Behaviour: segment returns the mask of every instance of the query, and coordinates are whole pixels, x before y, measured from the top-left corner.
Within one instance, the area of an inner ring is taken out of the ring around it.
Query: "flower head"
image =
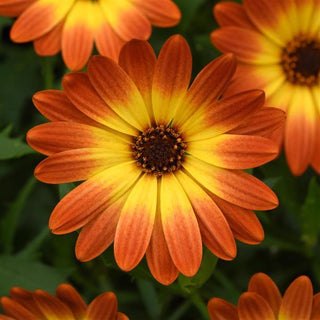
[[[56,54],[61,50],[66,66],[72,70],[79,70],[85,66],[91,54],[94,44],[101,55],[109,57],[117,61],[120,50],[124,43],[132,39],[147,40],[151,34],[151,25],[159,27],[168,27],[176,25],[180,21],[181,15],[180,11],[172,0],[94,0],[0,0],[0,15],[18,17],[11,30],[10,36],[12,41],[20,43],[33,41],[36,54],[47,56]]]
[[[202,244],[208,247],[214,254],[223,259],[230,260],[236,256],[235,238],[247,243],[256,244],[263,240],[263,230],[253,210],[267,210],[275,208],[279,202],[274,193],[259,180],[241,170],[262,165],[277,156],[277,145],[265,137],[284,122],[284,112],[271,108],[264,108],[264,93],[259,90],[246,91],[225,99],[220,97],[228,86],[236,67],[235,58],[230,54],[218,58],[204,68],[189,87],[192,68],[191,50],[183,37],[176,35],[166,41],[157,59],[148,42],[135,40],[128,43],[121,51],[119,65],[110,59],[96,55],[90,60],[87,73],[70,73],[63,80],[64,91],[47,90],[35,94],[34,103],[41,113],[52,121],[29,130],[27,139],[30,146],[49,157],[35,168],[35,175],[39,180],[49,183],[63,183],[86,180],[61,200],[52,213],[49,225],[54,234],[64,234],[82,228],[76,244],[76,256],[82,261],[87,261],[98,256],[114,242],[115,259],[121,269],[128,271],[134,268],[146,254],[147,262],[154,277],[162,283],[169,284],[181,273],[191,277],[198,271],[202,257]]]
[[[104,293],[95,298],[87,307],[87,305],[76,290],[71,286],[67,284],[60,284],[56,291],[56,297],[42,290],[35,290],[34,293],[18,287],[11,288],[11,297],[1,297],[1,303],[4,313],[0,315],[0,320],[51,320],[55,319],[64,320],[98,320],[102,319],[107,320],[130,320],[127,316],[118,311],[117,299],[113,292]]]
[[[240,63],[233,84],[229,89],[230,94],[235,92],[253,88],[262,88],[266,93],[266,101],[269,106],[275,106],[287,112],[287,119],[284,132],[284,147],[288,164],[294,175],[301,175],[310,164],[320,174],[320,35],[319,31],[320,11],[320,4],[318,0],[243,0],[243,5],[232,2],[221,2],[215,6],[214,13],[221,28],[211,33],[211,39],[215,46],[223,52],[233,52]]]
[[[301,276],[294,280],[287,289],[282,297],[276,285],[269,276],[263,273],[257,273],[250,280],[247,292],[244,293],[240,296],[237,307],[221,298],[212,298],[208,304],[208,309],[211,320],[316,320],[320,318],[320,293],[313,295],[313,289],[312,284],[309,278],[305,276]]]

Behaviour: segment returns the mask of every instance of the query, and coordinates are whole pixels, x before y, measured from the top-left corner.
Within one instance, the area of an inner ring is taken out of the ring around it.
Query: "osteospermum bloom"
[[[231,52],[235,53],[240,64],[230,93],[251,88],[261,88],[265,91],[268,105],[277,106],[287,112],[287,118],[284,134],[284,147],[288,165],[294,175],[301,175],[310,164],[320,174],[320,31],[320,0],[243,0],[243,5],[232,2],[221,2],[215,6],[214,13],[218,22],[222,28],[215,31],[211,34],[211,39],[215,46],[223,52]]]
[[[78,70],[84,67],[90,57],[94,43],[100,54],[118,60],[120,49],[124,43],[132,39],[147,40],[151,34],[151,26],[164,27],[174,26],[180,21],[181,15],[180,11],[173,1],[169,0],[42,0],[0,0],[0,15],[18,17],[11,30],[10,35],[12,41],[19,43],[33,41],[35,50],[39,55],[50,56],[62,51],[62,56],[66,65],[72,70]]]
[[[277,207],[278,201],[274,193],[259,180],[240,169],[256,167],[273,159],[277,153],[277,144],[261,135],[267,135],[283,123],[284,113],[276,109],[263,108],[265,94],[260,90],[250,90],[225,99],[218,99],[226,88],[236,68],[235,58],[230,54],[218,58],[205,67],[189,88],[192,68],[192,59],[190,49],[183,37],[175,35],[166,42],[157,59],[152,48],[147,42],[135,40],[125,45],[120,54],[119,65],[110,59],[97,55],[89,61],[87,73],[72,73],[65,76],[62,83],[64,91],[47,90],[35,94],[33,101],[40,112],[53,122],[37,126],[29,131],[27,139],[30,146],[49,157],[40,163],[35,170],[35,175],[39,180],[49,183],[63,183],[86,180],[62,199],[52,213],[49,224],[53,233],[63,234],[82,228],[76,244],[76,256],[82,261],[87,261],[96,257],[114,242],[114,253],[116,261],[121,269],[128,271],[134,268],[146,254],[147,262],[154,277],[163,284],[170,284],[178,275],[179,271],[187,276],[193,276],[199,268],[202,257],[202,244],[208,247],[214,254],[223,259],[230,260],[236,256],[235,238],[253,245],[263,240],[263,230],[253,210],[267,210]]]
[[[11,297],[1,297],[1,303],[4,313],[0,315],[0,320],[54,320],[56,319],[63,320],[130,320],[127,316],[118,311],[117,299],[114,293],[110,292],[103,293],[97,297],[88,305],[87,305],[76,290],[71,286],[67,284],[60,284],[56,291],[56,297],[42,290],[36,290],[33,292],[17,287],[12,288],[10,292]]]
[[[300,276],[292,282],[285,292],[283,298],[276,285],[270,277],[263,273],[257,273],[251,279],[249,283],[248,290],[240,296],[237,306],[219,298],[212,298],[208,303],[208,309],[211,320],[316,320],[320,319],[320,293],[313,295],[313,287],[309,278],[305,276]]]

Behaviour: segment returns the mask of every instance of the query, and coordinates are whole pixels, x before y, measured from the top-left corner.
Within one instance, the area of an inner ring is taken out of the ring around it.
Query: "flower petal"
[[[320,118],[318,115],[317,119],[316,130],[315,140],[316,138],[314,152],[312,157],[311,164],[314,170],[319,174],[320,174]]]
[[[239,320],[236,306],[222,299],[218,298],[212,298],[208,303],[208,311],[210,316],[212,320]]]
[[[276,157],[278,153],[278,146],[272,141],[263,137],[242,135],[223,134],[216,137],[204,140],[192,142],[188,143],[188,153],[192,154],[195,157],[210,164],[220,167],[230,169],[246,169],[256,167],[264,164],[270,161]]]
[[[112,27],[117,33],[120,37],[126,41],[133,39],[137,39],[146,40],[150,37],[151,33],[151,25],[147,18],[138,10],[130,0],[120,0],[116,1],[110,0],[99,1],[104,14]]]
[[[52,155],[44,160],[35,168],[34,175],[39,180],[46,183],[53,183],[55,184],[72,182],[86,180],[108,168],[132,160],[131,151],[119,150],[116,145],[110,145],[110,149],[94,148],[86,148],[69,150]],[[112,151],[117,150],[117,153]]]
[[[95,258],[108,248],[114,240],[116,229],[119,219],[121,210],[126,200],[127,194],[125,194],[105,209],[105,210],[89,223],[83,227],[77,240],[75,250],[77,259],[83,262],[89,261]]]
[[[266,300],[272,309],[274,314],[278,315],[281,303],[282,297],[277,286],[276,285],[270,277],[263,273],[257,273],[251,278],[249,283],[248,290],[250,292],[254,292],[258,294]]]
[[[114,255],[117,263],[122,270],[129,271],[131,270],[140,262],[144,255],[149,244],[153,228],[157,204],[157,178],[148,174],[144,174],[138,181],[131,191],[122,209],[115,236],[114,243]]]
[[[204,113],[208,107],[209,107],[219,99],[228,85],[236,69],[236,58],[231,54],[226,54],[214,60],[205,67],[197,76],[193,82],[188,92],[184,102],[180,107],[177,112],[175,123],[178,126],[182,126],[187,122],[186,126],[194,121],[199,115]]]
[[[232,204],[212,194],[211,196],[222,212],[226,219],[233,233],[234,237],[238,240],[248,244],[258,244],[262,242],[264,238],[264,231],[256,215],[253,211],[241,208],[241,207]]]
[[[167,285],[171,284],[178,276],[179,272],[175,266],[170,255],[164,234],[162,225],[161,220],[161,215],[160,211],[156,213],[156,216],[153,230],[148,249],[147,248],[146,254],[147,262],[150,270],[154,278],[162,284]]]
[[[239,320],[277,320],[270,306],[263,297],[258,294],[254,292],[244,292],[240,297],[238,304],[238,308]]]
[[[109,292],[102,294],[97,297],[92,301],[88,307],[86,320],[90,320],[105,319],[105,320],[114,319],[116,318],[118,306],[117,299],[114,293],[110,292]]]
[[[77,319],[81,319],[85,317],[86,313],[87,306],[86,304],[80,295],[71,285],[66,284],[62,284],[60,285],[59,285],[56,291],[56,295],[63,303],[67,305],[72,312],[75,318]]]
[[[131,161],[108,169],[86,181],[81,184],[69,193],[57,204],[50,217],[49,226],[53,233],[58,234],[62,234],[71,232],[80,228],[92,220],[101,213],[116,200],[115,198],[130,189],[141,173]]]
[[[15,42],[26,42],[31,41],[42,36],[48,32],[60,22],[71,8],[75,0],[55,1],[57,0],[38,0],[25,10],[19,17],[14,24],[10,32],[11,39]]]
[[[96,91],[89,80],[87,73],[78,72],[76,73],[71,73],[66,75],[63,79],[62,85],[68,98],[79,110],[92,119],[100,123],[113,129],[127,134],[136,135],[137,131],[136,129],[131,127],[128,123],[117,115],[102,99]]]
[[[112,60],[101,56],[94,56],[90,61],[88,65],[88,71],[89,79],[95,89],[108,106],[123,119],[124,119],[133,126],[141,131],[151,126],[150,119],[145,104],[141,95],[136,86],[132,80],[121,67]]]
[[[295,1],[293,0],[280,1],[276,0],[263,0],[259,1],[253,0],[243,0],[244,7],[249,17],[256,27],[273,41],[279,45],[283,46],[296,35],[294,25],[299,23],[297,21]]]
[[[163,230],[170,254],[175,265],[180,272],[187,276],[193,276],[198,270],[200,266],[202,257],[202,242],[199,227],[192,207],[182,187],[177,180],[174,174],[167,174],[161,178],[160,207]]]
[[[250,90],[227,98],[223,98],[206,109],[198,113],[196,118],[196,115],[190,117],[190,121],[186,121],[181,127],[180,131],[185,134],[185,140],[189,142],[191,141],[207,139],[221,134],[231,130],[237,127],[243,123],[250,123],[250,117],[263,106],[265,99],[264,92],[260,90]]]
[[[271,189],[256,178],[242,171],[234,170],[229,170],[216,167],[189,156],[184,163],[183,166],[195,179],[207,189],[219,197],[231,203],[247,209],[256,210],[268,210],[273,209],[278,206],[278,199]]]
[[[224,216],[219,208],[209,195],[197,184],[194,181],[181,171],[176,174],[176,176],[184,189],[195,212],[203,241],[206,246],[213,254],[224,260],[231,260],[235,258],[237,251],[234,238],[229,226]]]
[[[62,32],[64,24],[64,20],[60,22],[48,32],[39,38],[35,39],[33,43],[34,43],[34,48],[37,54],[41,56],[49,56],[57,54],[61,49],[62,36]]]
[[[93,29],[92,25],[94,22],[94,18],[92,8],[92,3],[89,1],[77,1],[68,15],[63,28],[62,39],[62,56],[65,63],[70,70],[80,70],[85,66],[91,54],[93,47]]]
[[[249,29],[244,29],[239,27],[227,26],[213,31],[210,36],[212,43],[221,51],[234,53],[239,61],[247,63],[264,65],[271,64],[276,64],[281,62],[281,48],[256,31]]]
[[[309,278],[305,276],[301,276],[293,281],[284,294],[280,308],[278,319],[281,320],[288,320],[286,319],[295,320],[309,320],[311,315],[312,309],[313,295],[313,291],[312,284]]]
[[[245,10],[241,4],[235,2],[228,1],[224,2],[217,3],[214,7],[214,11],[213,12],[217,22],[221,27],[230,26],[235,26],[243,28],[251,29],[255,28],[248,17]]]
[[[173,1],[169,0],[163,0],[160,2],[157,0],[147,0],[149,1],[141,0],[133,0],[133,2],[143,13],[150,21],[152,25],[159,27],[171,27],[179,23],[181,17],[181,13],[177,5]]]
[[[4,311],[8,316],[12,317],[16,320],[42,320],[41,318],[36,316],[31,312],[23,306],[12,299],[6,297],[2,297],[1,300],[1,305]]]
[[[37,0],[2,0],[0,3],[0,15],[4,16],[15,17],[17,16],[24,11],[29,6],[34,2]]]
[[[174,35],[166,41],[161,50],[155,66],[152,88],[152,100],[155,119],[157,123],[167,125],[175,116],[175,112],[183,100],[187,91],[190,81],[192,69],[192,57],[189,45],[183,37],[179,35]]]
[[[112,134],[107,131],[94,127],[82,124],[71,122],[49,122],[32,128],[27,134],[27,142],[31,147],[41,153],[48,155],[73,149],[88,148],[108,148],[113,145],[118,147],[122,150],[126,150],[129,145],[128,142],[121,142],[126,140],[123,140],[116,135]]]
[[[57,298],[51,295],[44,291],[40,290],[36,290],[33,295],[34,299],[45,318],[48,318],[54,320],[67,320],[74,319],[73,314],[69,308]]]
[[[320,293],[318,293],[314,295],[313,301],[312,314],[310,318],[310,320],[316,320],[320,319]]]
[[[134,82],[141,94],[143,98],[148,111],[149,116],[151,120],[154,120],[152,105],[152,98],[151,94],[152,90],[152,83],[155,65],[156,61],[156,57],[152,47],[148,42],[136,40],[132,40],[122,48],[121,53],[119,59],[119,64],[127,73]]]
[[[284,143],[286,156],[288,164],[292,173],[297,176],[301,175],[306,169],[311,162],[314,151],[316,140],[316,122],[317,116],[312,95],[308,87],[298,87],[295,91],[287,113],[287,118],[285,132],[285,138]]]
[[[83,113],[78,110],[70,101],[67,97],[64,91],[58,90],[44,90],[38,92],[34,94],[33,98],[33,102],[36,107],[40,113],[48,119],[52,121],[60,121],[75,122],[89,125],[99,127],[105,127],[88,117]]]

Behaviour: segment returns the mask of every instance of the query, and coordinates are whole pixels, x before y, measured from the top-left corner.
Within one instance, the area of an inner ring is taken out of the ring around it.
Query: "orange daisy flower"
[[[56,297],[42,290],[37,290],[33,292],[17,287],[11,288],[11,297],[1,297],[1,303],[4,313],[0,315],[0,320],[51,320],[55,319],[64,320],[75,320],[79,319],[86,320],[130,320],[126,315],[118,311],[117,299],[114,293],[110,292],[102,294],[97,297],[87,306],[87,305],[76,290],[71,286],[67,284],[60,284],[56,291]]]
[[[232,2],[222,2],[216,5],[214,9],[215,17],[222,28],[215,31],[211,34],[211,40],[216,47],[223,52],[234,52],[240,63],[230,93],[258,87],[265,91],[268,105],[277,106],[287,112],[287,118],[284,134],[284,147],[288,165],[294,175],[301,175],[310,164],[320,174],[320,6],[320,0],[243,0],[243,5]]]
[[[276,285],[270,277],[263,273],[257,273],[250,280],[247,292],[244,293],[240,296],[237,307],[221,298],[212,298],[208,303],[208,309],[211,320],[316,320],[320,319],[320,293],[313,295],[313,287],[309,278],[305,276],[301,276],[294,280],[287,289],[283,297],[281,295]]]
[[[56,54],[61,50],[63,59],[68,68],[72,70],[79,70],[85,66],[91,54],[94,44],[101,55],[109,57],[117,61],[120,50],[124,43],[132,39],[147,40],[151,34],[151,25],[159,27],[170,27],[179,23],[181,16],[179,8],[170,0],[64,0],[0,0],[0,15],[18,17],[11,30],[10,36],[13,42],[21,43],[33,41],[36,53],[43,56],[48,56]]]
[[[225,99],[218,99],[226,89],[236,69],[235,57],[230,54],[220,57],[205,67],[189,88],[192,69],[192,59],[190,49],[183,37],[175,35],[166,42],[157,59],[152,48],[147,42],[135,40],[125,45],[120,54],[119,65],[110,59],[97,55],[89,61],[87,73],[72,73],[65,76],[62,84],[65,91],[47,90],[35,94],[33,101],[40,112],[52,122],[37,126],[28,132],[27,139],[30,146],[49,157],[40,163],[35,170],[35,175],[39,180],[49,183],[63,183],[86,180],[63,198],[53,211],[49,225],[54,234],[64,234],[83,228],[76,243],[76,256],[83,262],[99,256],[114,240],[114,254],[119,267],[126,271],[132,270],[146,254],[148,265],[154,277],[163,284],[171,284],[180,272],[187,276],[192,276],[198,271],[202,257],[202,243],[221,259],[232,260],[236,255],[235,237],[243,242],[255,244],[263,240],[263,230],[253,210],[267,210],[275,208],[278,204],[277,196],[258,179],[240,170],[261,165],[276,157],[277,145],[265,137],[284,122],[284,113],[278,109],[264,108],[264,93],[260,90],[246,91]]]

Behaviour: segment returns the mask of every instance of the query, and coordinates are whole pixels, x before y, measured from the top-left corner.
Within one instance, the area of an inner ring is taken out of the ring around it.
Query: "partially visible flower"
[[[240,297],[237,306],[219,298],[212,298],[208,303],[208,310],[211,320],[320,320],[320,293],[313,295],[313,287],[309,278],[305,276],[301,276],[294,280],[287,289],[283,298],[276,285],[270,277],[263,273],[257,273],[250,280],[247,292],[243,293]]]
[[[164,27],[170,27],[176,25],[180,21],[181,15],[180,11],[172,0],[48,0],[0,0],[0,15],[18,17],[11,30],[10,36],[13,41],[19,43],[33,41],[35,50],[39,55],[50,56],[62,51],[62,56],[67,67],[72,70],[79,70],[85,66],[92,52],[94,44],[101,55],[109,57],[117,61],[120,50],[124,43],[132,39],[147,40],[151,34],[151,26]]]
[[[17,287],[12,288],[10,292],[11,297],[1,297],[1,303],[4,313],[0,315],[0,320],[103,320],[130,320],[126,315],[118,311],[117,299],[114,293],[110,292],[104,293],[95,298],[88,306],[79,294],[71,285],[65,284],[60,284],[56,291],[56,297],[42,290],[36,290],[33,292]]]
[[[115,259],[121,269],[128,271],[136,267],[145,254],[150,269],[154,277],[164,285],[174,281],[180,272],[187,276],[192,276],[198,271],[202,258],[202,245],[207,246],[212,253],[225,260],[232,260],[236,255],[235,238],[250,244],[260,243],[264,237],[263,230],[253,210],[270,210],[278,205],[278,198],[265,184],[242,170],[264,164],[277,156],[277,146],[265,137],[284,123],[284,113],[278,109],[264,108],[264,93],[260,90],[246,91],[225,99],[220,97],[228,86],[236,67],[234,55],[225,55],[213,61],[202,70],[189,88],[192,69],[192,58],[189,46],[183,37],[176,35],[166,41],[157,59],[152,48],[147,42],[135,40],[125,45],[120,54],[119,65],[106,57],[96,56],[89,61],[87,73],[72,73],[65,76],[62,83],[64,91],[47,90],[34,94],[34,103],[41,113],[52,121],[31,129],[27,136],[28,144],[48,157],[35,168],[35,175],[39,180],[49,183],[63,183],[86,180],[63,198],[53,211],[49,225],[54,234],[64,234],[82,228],[76,244],[76,256],[82,261],[88,261],[98,256],[114,242]]]
[[[214,9],[214,14],[221,28],[212,32],[211,39],[214,45],[223,52],[233,52],[240,63],[232,86],[229,87],[229,94],[254,88],[262,88],[266,93],[266,102],[268,106],[275,106],[287,112],[287,118],[284,133],[284,148],[288,164],[293,174],[299,176],[311,165],[320,174],[320,0],[243,0],[243,5],[228,1],[218,3]]]

